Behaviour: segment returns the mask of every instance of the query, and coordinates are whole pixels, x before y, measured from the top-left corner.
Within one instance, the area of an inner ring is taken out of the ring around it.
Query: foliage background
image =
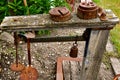
[[[4,16],[8,15],[8,11],[7,2],[4,0],[0,0],[0,21],[3,21],[1,20],[5,17]]]
[[[28,6],[25,6],[23,0],[8,0],[8,2],[4,0],[0,0],[0,15],[1,13],[0,18],[0,23],[5,16],[18,15],[22,15],[35,14],[39,14],[48,13],[48,12],[52,7],[61,6],[67,6],[68,8],[68,4],[64,1],[66,0],[27,0],[27,2]],[[11,1],[13,2],[10,2]]]

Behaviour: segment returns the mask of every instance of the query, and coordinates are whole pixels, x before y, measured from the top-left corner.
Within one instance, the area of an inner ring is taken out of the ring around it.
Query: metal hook
[[[76,35],[75,39],[75,43],[73,44],[77,44],[78,39],[78,35]]]

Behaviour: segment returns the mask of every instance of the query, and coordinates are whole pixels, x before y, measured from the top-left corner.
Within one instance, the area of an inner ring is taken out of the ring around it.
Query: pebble
[[[67,57],[69,55],[66,54],[65,56]]]
[[[27,57],[23,56],[23,60],[27,59],[25,58]]]
[[[37,47],[37,44],[34,44],[35,47]]]
[[[64,45],[67,43],[63,42],[63,46]]]
[[[56,64],[56,62],[53,62],[53,64]]]
[[[56,54],[51,54],[53,56]]]
[[[5,57],[5,59],[8,59],[8,57]]]
[[[7,69],[8,68],[4,68],[5,72]]]
[[[34,55],[32,58],[35,59]]]
[[[61,43],[57,42],[58,45],[61,45]]]
[[[2,40],[10,43],[14,43],[14,39],[12,35],[11,34],[7,32],[3,32],[2,34],[1,32],[0,39]]]
[[[45,66],[46,69],[49,69],[47,68],[49,67]]]
[[[41,74],[46,73],[44,71],[40,71]]]
[[[6,48],[6,46],[2,46],[2,48]]]
[[[22,44],[24,42],[21,41],[18,43]]]
[[[10,61],[8,61],[7,64],[10,64]]]
[[[114,52],[114,50],[113,46],[110,41],[109,39],[106,46],[106,51],[109,52]]]

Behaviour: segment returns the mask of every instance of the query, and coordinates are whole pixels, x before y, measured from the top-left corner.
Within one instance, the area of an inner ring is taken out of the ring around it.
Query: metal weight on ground
[[[34,38],[36,36],[30,32],[26,35],[27,39],[27,44],[28,58],[28,63],[29,65],[21,72],[20,76],[20,80],[37,80],[38,76],[38,71],[34,68],[31,66],[31,59],[30,46],[30,38]]]

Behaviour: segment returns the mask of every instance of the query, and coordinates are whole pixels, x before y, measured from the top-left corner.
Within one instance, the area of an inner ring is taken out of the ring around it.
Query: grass
[[[110,34],[112,36],[110,38],[116,49],[119,57],[120,57],[120,24],[118,25],[116,26],[118,27],[116,27],[112,30]]]
[[[115,14],[116,15],[120,18],[120,1],[118,0],[102,0],[98,3],[97,3],[99,6],[105,9],[111,9]],[[110,34],[110,38],[115,47],[118,54],[118,57],[120,57],[120,23],[118,24],[117,24],[115,28],[112,30],[111,30]]]

